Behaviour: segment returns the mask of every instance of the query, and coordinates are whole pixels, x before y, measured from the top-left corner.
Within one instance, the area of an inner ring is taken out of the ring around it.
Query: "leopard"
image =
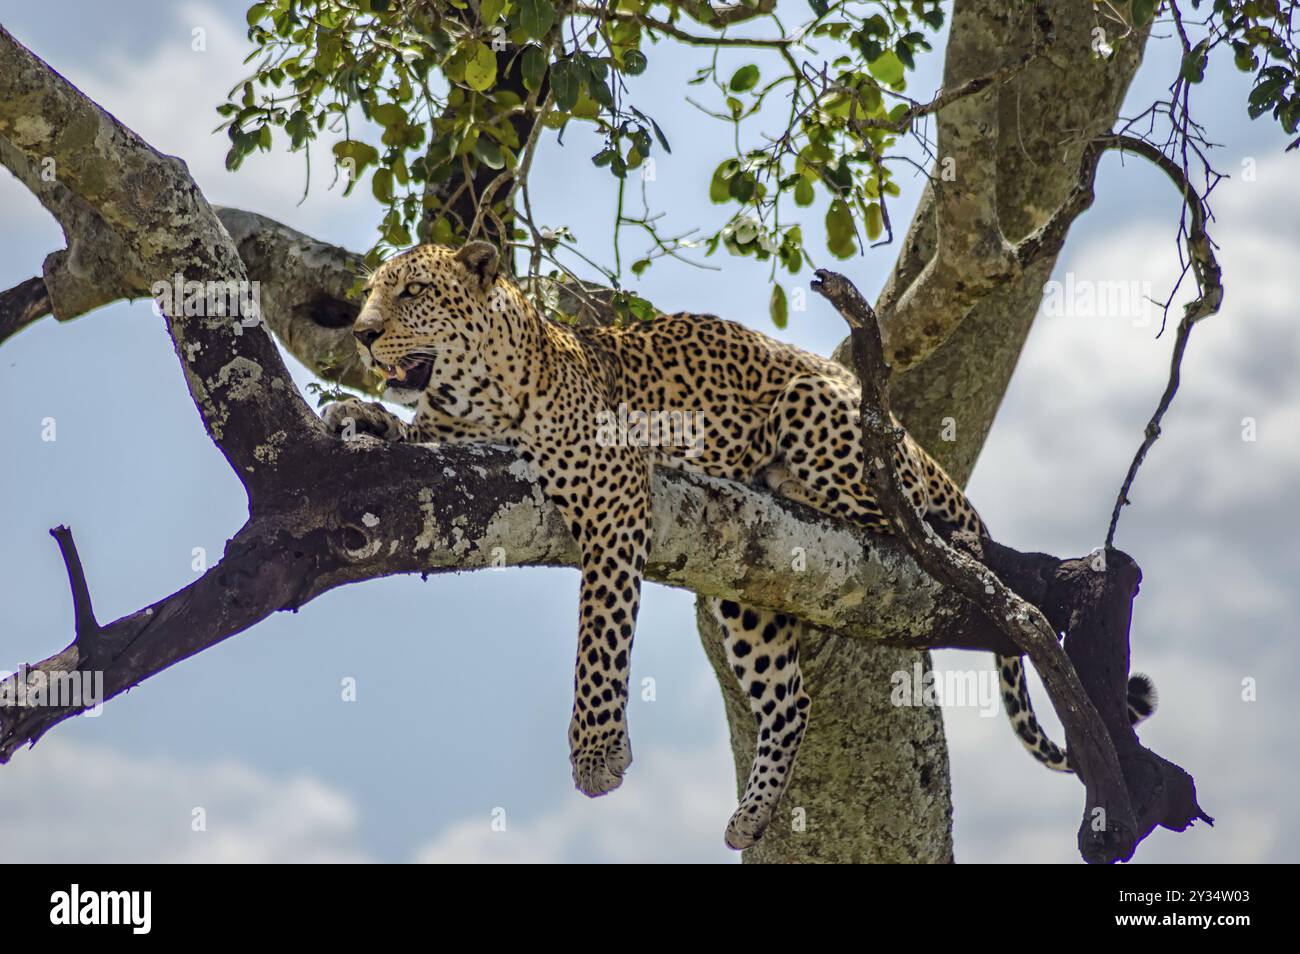
[[[367,276],[352,332],[362,363],[381,380],[384,402],[416,407],[409,423],[380,403],[353,396],[330,404],[321,413],[334,434],[420,444],[493,444],[512,448],[562,516],[578,545],[580,582],[574,690],[568,738],[573,783],[585,796],[601,796],[619,787],[632,762],[628,710],[631,653],[651,535],[651,475],[657,467],[752,485],[882,536],[894,528],[867,487],[859,429],[859,382],[845,366],[718,316],[683,312],[624,322],[566,323],[544,315],[505,270],[496,245],[475,240],[458,247],[424,243],[393,256]],[[755,745],[746,782],[723,835],[727,846],[742,851],[762,838],[788,785],[813,708],[798,657],[805,624],[793,615],[725,598],[706,597],[707,608],[722,631],[726,663],[755,720]],[[924,520],[987,537],[983,522],[959,486],[894,419],[900,436],[892,460],[909,502]],[[1022,657],[996,656],[1000,694],[1014,731],[1033,756],[1052,770],[1071,771],[1068,752],[1049,739],[1032,710]],[[659,411],[696,421],[696,440],[612,438],[608,423],[619,412]],[[1154,711],[1154,687],[1137,675],[1129,685],[1130,720],[1136,723]]]

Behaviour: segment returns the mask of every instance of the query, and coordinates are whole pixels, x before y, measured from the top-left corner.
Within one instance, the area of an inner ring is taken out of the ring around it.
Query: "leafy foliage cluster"
[[[892,234],[886,202],[899,192],[888,163],[906,160],[893,147],[909,132],[929,150],[922,125],[926,105],[906,96],[908,74],[946,18],[942,0],[780,0],[739,0],[728,6],[692,0],[263,0],[246,11],[254,72],[219,108],[231,142],[226,165],[235,169],[254,151],[272,149],[272,129],[280,129],[296,152],[320,137],[332,139],[332,154],[348,193],[365,180],[382,210],[371,263],[418,239],[455,244],[479,233],[489,221],[526,255],[530,277],[576,280],[557,252],[583,260],[616,289],[625,280],[619,235],[629,227],[648,236],[648,250],[629,265],[638,277],[657,259],[701,247],[768,262],[773,278],[772,315],[784,325],[787,304],[776,274],[797,275],[810,259],[800,210],[823,207],[827,252],[841,260]],[[1158,18],[1174,23],[1185,48],[1182,69],[1166,113],[1185,132],[1188,127],[1187,89],[1203,80],[1211,51],[1226,44],[1239,68],[1257,73],[1248,106],[1252,117],[1270,113],[1292,134],[1300,125],[1292,3],[1276,0],[1109,0],[1093,7],[1131,33]],[[730,153],[699,186],[724,214],[681,236],[660,235],[660,216],[645,203],[644,171],[659,151],[670,152],[671,117],[654,119],[634,103],[635,86],[661,41],[711,49],[708,63],[683,81],[689,102],[729,126]],[[590,160],[611,175],[618,197],[611,268],[587,258],[563,224],[545,225],[534,220],[527,176],[543,130],[563,132],[574,122],[591,124],[603,144]],[[622,291],[613,299],[616,311],[649,315],[650,303]],[[644,209],[634,214],[626,208],[626,186],[639,176]],[[723,50],[752,52],[753,62],[723,69]]]
[[[688,84],[713,88],[719,103],[705,108],[733,127],[737,153],[715,169],[707,193],[730,213],[711,234],[696,238],[664,238],[657,233],[654,216],[620,213],[618,227],[636,226],[651,236],[651,251],[630,267],[639,276],[653,259],[695,244],[771,261],[793,274],[805,265],[802,229],[783,215],[783,203],[808,208],[820,190],[830,199],[826,222],[831,253],[845,258],[882,232],[881,196],[898,192],[882,159],[898,133],[882,127],[907,107],[905,75],[944,19],[939,0],[869,3],[810,1],[797,28],[788,31],[768,0],[722,9],[702,3],[614,0],[606,5],[526,0],[268,0],[251,5],[247,15],[255,71],[220,108],[231,143],[226,165],[236,169],[253,151],[272,148],[272,129],[283,130],[293,151],[320,137],[333,137],[333,155],[349,192],[366,179],[383,212],[372,260],[419,237],[442,242],[463,241],[476,224],[454,215],[450,198],[433,187],[444,181],[470,182],[484,169],[504,172],[511,185],[481,198],[489,213],[513,220],[517,242],[545,259],[572,239],[562,228],[544,229],[516,205],[526,194],[530,144],[520,133],[536,124],[562,132],[570,122],[592,123],[604,142],[591,161],[612,175],[619,190],[659,150],[670,151],[669,130],[632,102],[632,80],[645,71],[658,39],[714,47],[714,58]],[[789,103],[787,127],[747,148],[740,130],[778,96]],[[750,63],[722,74],[716,51],[730,46],[750,48],[772,64]],[[744,22],[761,17],[777,26],[777,37],[762,37]],[[370,127],[354,128],[358,114],[382,129],[376,143]],[[604,276],[617,282],[621,266]]]

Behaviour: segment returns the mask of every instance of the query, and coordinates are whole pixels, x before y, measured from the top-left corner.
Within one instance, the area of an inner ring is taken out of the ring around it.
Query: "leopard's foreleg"
[[[650,466],[648,456],[639,448],[601,445],[593,441],[572,446],[567,440],[541,440],[525,445],[523,453],[547,494],[562,510],[580,547],[581,582],[574,700],[569,732],[572,773],[577,789],[592,797],[617,789],[632,759],[626,710],[629,693],[630,659],[645,562],[650,546]]]

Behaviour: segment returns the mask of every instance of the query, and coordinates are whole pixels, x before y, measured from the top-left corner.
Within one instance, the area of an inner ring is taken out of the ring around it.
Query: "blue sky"
[[[100,717],[69,722],[0,770],[0,860],[403,860],[732,861],[720,837],[736,797],[719,691],[694,632],[691,594],[648,586],[633,661],[635,679],[655,678],[656,701],[630,703],[636,762],[621,790],[594,802],[572,791],[564,738],[571,688],[577,574],[567,570],[510,570],[376,581],[329,593],[292,615],[284,613],[110,702]],[[1295,788],[1292,683],[1299,667],[1295,483],[1300,479],[1300,326],[1293,320],[1300,259],[1300,178],[1274,126],[1245,118],[1246,81],[1225,61],[1197,93],[1228,180],[1215,195],[1227,295],[1223,312],[1194,334],[1182,390],[1121,524],[1118,542],[1141,562],[1145,576],[1134,625],[1134,665],[1155,676],[1163,708],[1142,733],[1151,746],[1192,770],[1216,828],[1150,838],[1140,861],[1295,860],[1300,832],[1283,794]],[[73,621],[63,570],[48,528],[66,522],[76,532],[101,621],[127,614],[192,581],[195,547],[213,561],[245,516],[243,491],[201,429],[162,324],[147,303],[115,304],[64,326],[47,319],[0,347],[0,541],[0,669],[46,657],[67,643]],[[214,108],[244,72],[243,3],[4,4],[5,27],[157,148],[183,157],[210,201],[253,209],[356,251],[369,247],[378,210],[364,189],[344,200],[322,174],[302,204],[302,160],[279,149],[227,174]],[[969,488],[971,498],[1001,541],[1067,555],[1099,545],[1116,489],[1164,381],[1170,341],[1127,317],[1041,315]],[[1041,771],[1022,751],[1002,719],[957,707],[945,709],[953,767],[957,859],[965,861],[1072,861],[1081,791],[1076,781]],[[1054,278],[1149,283],[1161,298],[1175,277],[1176,196],[1157,172],[1108,157],[1100,174],[1097,205],[1077,224]],[[706,54],[660,46],[634,92],[679,149],[659,159],[650,197],[669,213],[664,230],[722,221],[723,210],[701,201],[710,171],[725,154],[725,129],[684,104],[681,80]],[[824,353],[840,339],[842,321],[813,303],[780,334],[769,326],[767,269],[748,260],[713,257],[717,272],[659,263],[638,287],[664,309],[717,312]],[[613,182],[590,166],[591,138],[573,129],[562,149],[547,139],[534,171],[540,219],[572,226],[583,248],[608,255]],[[57,225],[11,176],[0,174],[0,288],[38,274],[43,255],[63,245]],[[1155,40],[1129,101],[1144,104],[1163,92],[1177,65],[1169,44]],[[842,265],[864,290],[878,290],[897,252],[887,247]],[[892,207],[899,228],[909,220],[919,186],[900,165],[904,194]],[[984,655],[940,652],[937,664],[958,670],[989,665]],[[919,96],[935,88],[942,43],[912,83]],[[1242,679],[1258,680],[1258,702],[1241,700]],[[341,701],[341,681],[356,679],[357,702]],[[43,419],[56,419],[57,440],[41,441]],[[1256,420],[1257,441],[1240,439],[1245,417]],[[190,48],[194,28],[206,30],[206,52]],[[207,831],[192,831],[194,809],[205,809]],[[819,242],[819,211],[804,230]],[[641,240],[625,236],[625,262]]]

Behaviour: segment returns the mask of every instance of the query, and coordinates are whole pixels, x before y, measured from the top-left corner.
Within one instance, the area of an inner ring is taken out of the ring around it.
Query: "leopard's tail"
[[[1049,769],[1068,773],[1074,771],[1069,762],[1067,751],[1054,743],[1038,723],[1029,696],[1023,661],[1020,657],[997,655],[996,659],[1004,708],[1015,732],[1031,755]],[[1144,674],[1136,673],[1130,676],[1127,687],[1127,700],[1130,723],[1135,726],[1153,714],[1158,704],[1158,695],[1152,680]]]

